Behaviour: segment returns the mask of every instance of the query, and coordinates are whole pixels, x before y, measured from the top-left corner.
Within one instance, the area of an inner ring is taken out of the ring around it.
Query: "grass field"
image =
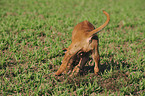
[[[22,95],[35,96],[39,95],[68,96],[75,96],[73,95],[82,96],[103,96],[107,95],[118,96],[128,95],[132,96],[136,95],[145,96],[145,0],[0,0],[0,95]],[[63,75],[58,77],[53,77],[52,73],[56,72],[60,65],[63,58],[63,54],[62,49],[69,46],[71,42],[71,33],[75,25],[80,22],[86,20],[90,21],[95,27],[98,27],[104,23],[107,17],[103,14],[102,10],[106,10],[111,16],[110,21],[108,26],[103,29],[100,33],[98,33],[100,43],[99,44],[99,49],[101,58],[100,63],[100,71],[98,76],[94,76],[92,71],[93,66],[85,65],[89,66],[84,75],[81,75],[74,78],[73,79]]]

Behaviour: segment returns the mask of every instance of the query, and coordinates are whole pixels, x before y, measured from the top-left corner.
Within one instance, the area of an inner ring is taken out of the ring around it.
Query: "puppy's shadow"
[[[105,63],[100,64],[99,67],[99,74],[102,73],[103,74],[105,70],[107,71],[111,70],[111,68],[114,70],[119,70],[122,66],[122,68],[126,67],[129,68],[130,64],[128,64],[125,60],[119,59],[120,60],[115,60],[113,57],[114,54],[110,54],[110,55],[105,54],[99,57],[102,57],[100,58],[106,57],[110,59],[108,60],[106,60]],[[90,73],[94,73],[94,66],[90,65],[85,66],[80,72],[80,75],[86,75]]]
[[[101,73],[104,73],[105,70],[108,71],[112,69],[115,70],[119,70],[122,66],[122,68],[126,67],[129,68],[130,67],[130,63],[129,65],[125,60],[119,59],[120,60],[116,60],[113,58],[111,59],[106,61],[105,63],[101,64],[99,68]]]

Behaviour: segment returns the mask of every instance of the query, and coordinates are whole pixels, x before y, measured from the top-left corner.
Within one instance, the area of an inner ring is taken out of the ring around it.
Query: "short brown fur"
[[[98,67],[100,59],[98,47],[99,40],[98,42],[98,36],[95,34],[97,33],[103,29],[109,22],[110,21],[110,17],[108,13],[104,11],[103,12],[107,17],[107,19],[105,23],[99,27],[95,29],[95,28],[90,22],[86,21],[84,21],[80,23],[75,26],[73,31],[72,34],[72,42],[70,46],[68,47],[63,60],[61,65],[57,72],[56,71],[55,75],[60,75],[62,72],[67,73],[67,71],[72,70],[72,72],[70,76],[75,75],[79,72],[79,71],[85,64],[89,59],[89,54],[92,54],[92,57],[95,63],[94,72],[96,75],[99,71],[99,67]],[[75,66],[73,70],[72,66],[73,68],[72,63],[77,59],[79,59],[79,61],[78,65]],[[78,55],[80,54],[78,53],[83,53],[79,56],[76,55]]]

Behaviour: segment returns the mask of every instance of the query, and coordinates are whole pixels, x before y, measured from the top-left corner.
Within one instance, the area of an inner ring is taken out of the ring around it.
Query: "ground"
[[[140,0],[140,2],[136,0],[76,0],[7,0],[1,0],[0,3],[0,62],[0,94],[4,95],[55,95],[53,96],[62,95],[77,95],[93,96],[97,95],[99,96],[110,95],[115,96],[132,95],[136,95],[145,96],[145,31],[145,0]],[[99,49],[101,58],[100,61],[100,71],[97,77],[93,72],[93,65],[87,64],[82,72],[80,72],[80,75],[72,78],[66,75],[56,76],[53,75],[57,70],[61,64],[64,54],[62,50],[70,45],[71,41],[71,33],[75,25],[82,21],[87,20],[91,22],[95,27],[98,27],[104,23],[107,17],[103,14],[102,10],[107,11],[111,16],[109,24],[98,34],[99,40]]]

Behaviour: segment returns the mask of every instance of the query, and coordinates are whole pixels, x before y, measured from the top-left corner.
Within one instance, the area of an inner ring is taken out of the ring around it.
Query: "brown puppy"
[[[98,47],[98,42],[99,44],[98,37],[96,34],[97,33],[103,29],[109,22],[110,21],[110,17],[108,13],[104,11],[103,12],[107,17],[107,19],[105,23],[99,27],[95,29],[95,28],[90,22],[86,21],[84,21],[80,23],[75,26],[73,31],[72,34],[72,42],[70,46],[68,47],[63,60],[61,65],[57,72],[56,71],[55,75],[59,75],[63,72],[68,73],[66,72],[73,68],[72,64],[75,60],[79,60],[78,65],[75,66],[70,76],[74,75],[72,74],[76,75],[79,71],[85,64],[89,59],[89,54],[92,54],[92,57],[95,62],[94,72],[96,75],[99,71],[98,65],[100,60],[99,52]]]

